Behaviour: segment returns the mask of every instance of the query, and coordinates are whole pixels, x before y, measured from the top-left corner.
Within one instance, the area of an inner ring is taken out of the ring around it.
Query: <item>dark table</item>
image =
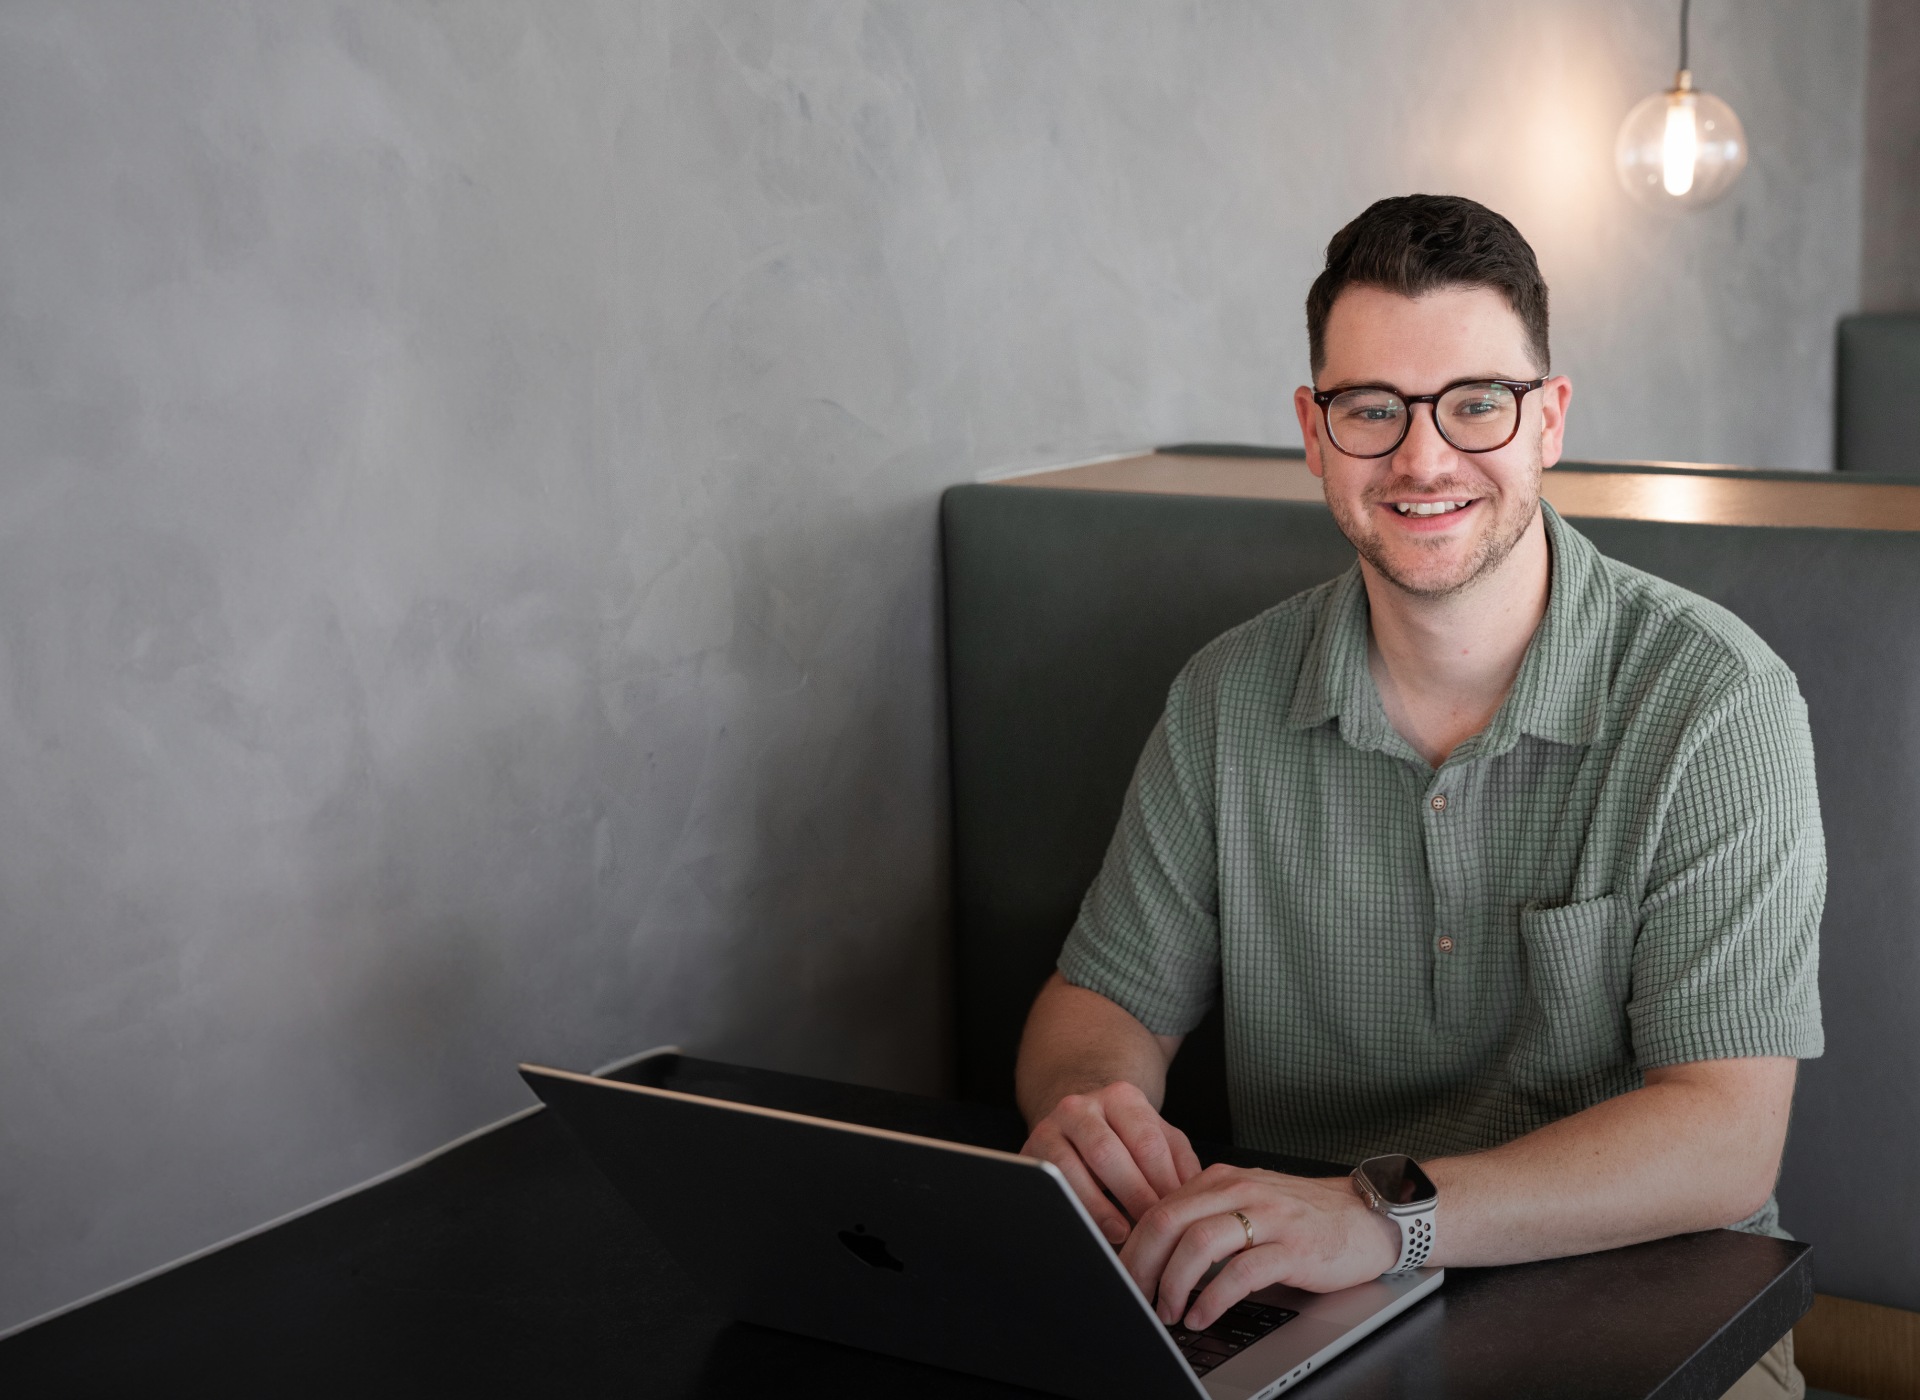
[[[27,1397],[166,1395],[288,1397],[481,1395],[679,1397],[1009,1397],[1031,1392],[730,1321],[714,1310],[545,1111],[511,1122],[399,1177],[0,1342],[0,1395]],[[1317,1400],[1363,1397],[1657,1397],[1685,1400],[1716,1398],[1806,1311],[1813,1297],[1807,1245],[1715,1230],[1568,1260],[1496,1269],[1452,1270],[1441,1290],[1290,1393]],[[1023,1130],[1012,1112],[676,1057],[614,1076],[929,1136],[1017,1150]],[[1299,1165],[1227,1148],[1210,1154],[1247,1165]]]

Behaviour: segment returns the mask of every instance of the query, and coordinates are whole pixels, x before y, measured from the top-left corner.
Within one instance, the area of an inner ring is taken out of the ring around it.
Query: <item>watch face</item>
[[[1372,1158],[1361,1164],[1361,1170],[1374,1190],[1390,1207],[1426,1205],[1436,1199],[1437,1191],[1432,1182],[1411,1157],[1397,1154]]]

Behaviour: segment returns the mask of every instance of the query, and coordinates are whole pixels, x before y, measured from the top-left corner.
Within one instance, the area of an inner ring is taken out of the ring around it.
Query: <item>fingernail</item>
[[[1127,1231],[1125,1227],[1117,1222],[1112,1222],[1106,1228],[1106,1235],[1110,1242],[1115,1245],[1123,1244],[1127,1236]]]

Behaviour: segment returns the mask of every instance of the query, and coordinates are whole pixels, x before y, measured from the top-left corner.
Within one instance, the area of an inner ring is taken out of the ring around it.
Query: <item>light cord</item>
[[[1689,67],[1689,24],[1690,0],[1681,0],[1680,13],[1680,34],[1679,69],[1685,72]]]

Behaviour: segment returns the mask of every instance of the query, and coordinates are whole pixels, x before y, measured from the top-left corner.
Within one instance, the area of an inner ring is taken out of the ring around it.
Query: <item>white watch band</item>
[[[1368,1159],[1352,1170],[1351,1179],[1354,1188],[1371,1210],[1396,1224],[1401,1239],[1397,1261],[1382,1277],[1406,1274],[1424,1267],[1433,1250],[1438,1192],[1411,1157],[1398,1153]],[[1383,1173],[1384,1189],[1394,1193],[1404,1204],[1388,1200],[1368,1173],[1376,1168]]]
[[[1394,1267],[1383,1276],[1401,1275],[1422,1268],[1433,1249],[1435,1208],[1430,1206],[1424,1210],[1414,1213],[1386,1215],[1399,1227],[1401,1239],[1400,1255]]]

